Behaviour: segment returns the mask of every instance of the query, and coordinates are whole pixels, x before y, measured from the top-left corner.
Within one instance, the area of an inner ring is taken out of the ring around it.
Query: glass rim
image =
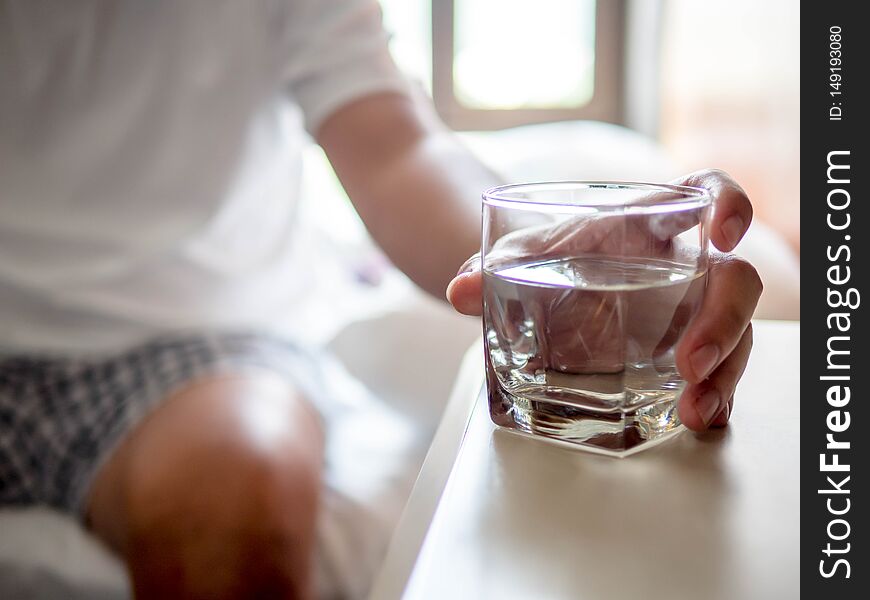
[[[482,193],[482,201],[487,205],[526,210],[565,212],[635,212],[652,213],[675,212],[702,208],[712,203],[711,190],[701,187],[659,183],[611,180],[566,180],[562,181],[527,182],[501,185],[489,188]],[[678,195],[669,199],[646,204],[630,202],[607,204],[596,202],[574,201],[567,203],[518,196],[523,192],[548,191],[574,191],[583,189],[625,190],[669,192]]]

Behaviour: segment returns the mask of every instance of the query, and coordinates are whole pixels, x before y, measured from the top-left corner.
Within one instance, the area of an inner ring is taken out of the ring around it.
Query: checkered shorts
[[[67,511],[81,511],[90,484],[96,472],[125,434],[146,414],[176,389],[193,379],[211,372],[250,367],[266,368],[289,376],[304,393],[324,395],[323,386],[315,386],[322,363],[314,355],[286,341],[260,335],[240,333],[169,338],[152,341],[107,358],[90,359],[0,355],[0,505],[46,504]]]

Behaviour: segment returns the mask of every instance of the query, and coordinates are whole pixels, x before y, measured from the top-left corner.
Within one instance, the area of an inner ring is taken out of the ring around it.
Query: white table
[[[478,346],[469,351],[455,389],[372,593],[372,599],[623,599],[790,599],[799,597],[799,325],[793,322],[755,322],[755,348],[739,390],[730,427],[699,435],[689,432],[634,456],[618,459],[577,452],[498,430],[490,422],[480,387],[482,380],[482,351]]]

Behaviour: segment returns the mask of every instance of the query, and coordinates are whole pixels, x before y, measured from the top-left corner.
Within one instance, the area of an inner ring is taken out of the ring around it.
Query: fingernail
[[[480,253],[476,253],[464,262],[455,275],[461,275],[465,273],[472,272],[479,269],[480,261]]]
[[[742,218],[738,215],[735,214],[728,218],[721,226],[721,232],[732,246],[736,245],[739,241],[744,228],[744,224]]]
[[[729,402],[722,402],[722,407],[715,416],[710,423],[710,427],[723,427],[727,426],[730,415],[730,411]]]
[[[729,402],[724,402],[724,406],[720,412],[716,417],[724,417],[724,422],[727,423],[730,418],[730,406]]]
[[[695,374],[699,381],[708,376],[718,362],[719,354],[718,348],[712,344],[707,344],[696,350],[690,355],[690,363]]]
[[[719,394],[715,389],[711,389],[700,396],[696,401],[696,409],[705,426],[709,426],[712,421],[719,411]]]

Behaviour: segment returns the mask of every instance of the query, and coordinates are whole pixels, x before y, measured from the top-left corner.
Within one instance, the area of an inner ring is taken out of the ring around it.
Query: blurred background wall
[[[668,0],[665,4],[662,44],[661,111],[660,139],[667,151],[686,169],[715,165],[730,171],[747,190],[754,202],[757,215],[785,237],[796,253],[800,248],[800,193],[799,2],[795,0]]]

